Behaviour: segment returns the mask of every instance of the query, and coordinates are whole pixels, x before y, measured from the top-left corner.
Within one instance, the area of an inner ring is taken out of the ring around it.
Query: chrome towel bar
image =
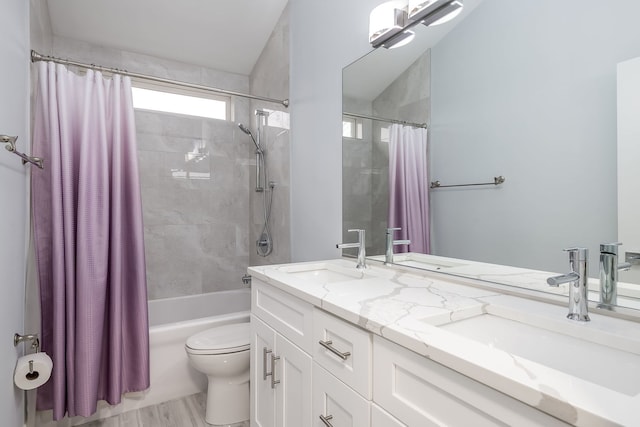
[[[443,185],[438,181],[434,181],[430,183],[430,188],[438,188],[455,187],[474,186],[499,185],[505,183],[505,177],[503,176],[494,177],[494,182],[478,183],[459,184],[449,185]]]
[[[19,156],[22,160],[23,165],[27,163],[30,163],[35,165],[41,169],[43,169],[44,159],[37,157],[29,156],[21,152],[17,151],[15,143],[19,137],[16,136],[0,135],[0,142],[7,144],[5,147],[6,150],[15,154]]]

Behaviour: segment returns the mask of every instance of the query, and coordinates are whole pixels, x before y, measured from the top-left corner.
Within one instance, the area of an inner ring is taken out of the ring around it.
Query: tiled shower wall
[[[256,251],[255,242],[262,232],[264,221],[263,216],[263,193],[254,192],[255,182],[255,168],[251,170],[251,191],[250,196],[251,210],[249,248],[251,265],[260,265],[291,262],[290,239],[290,149],[289,112],[287,108],[281,105],[259,101],[251,101],[251,126],[255,129],[255,117],[253,113],[257,108],[271,111],[263,134],[268,180],[275,182],[270,222],[273,239],[273,252],[267,257],[260,257]],[[252,94],[278,99],[289,99],[289,5],[284,10],[250,76],[250,88]],[[271,194],[267,191],[266,195],[270,198]]]
[[[136,122],[145,232],[145,243],[149,299],[154,299],[195,294],[242,287],[241,278],[249,264],[250,172],[254,163],[251,140],[236,127],[235,122],[249,123],[249,100],[233,98],[232,122],[136,110]],[[120,50],[105,48],[73,40],[54,37],[53,55],[120,68],[161,77],[244,92],[249,92],[249,77]],[[199,161],[189,160],[187,153],[200,149]]]

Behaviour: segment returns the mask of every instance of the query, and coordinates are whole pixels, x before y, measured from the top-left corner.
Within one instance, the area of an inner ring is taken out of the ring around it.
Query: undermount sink
[[[637,336],[629,337],[596,329],[586,329],[591,325],[564,319],[543,321],[541,325],[529,322],[516,315],[511,316],[508,310],[494,310],[490,304],[487,308],[487,313],[442,325],[440,328],[505,352],[621,393],[634,397],[640,393],[640,341]]]
[[[452,261],[443,257],[433,255],[409,252],[410,253],[404,253],[394,254],[393,259],[393,264],[395,264],[429,270],[442,270],[450,268],[459,267],[466,265],[465,263],[460,263]],[[384,255],[380,255],[378,256],[373,256],[372,259],[382,261],[386,260]]]
[[[440,257],[416,253],[407,253],[405,254],[398,254],[394,255],[394,264],[398,264],[407,266],[433,270],[439,270],[462,266],[466,264],[453,262],[448,260],[442,259]]]
[[[300,265],[291,265],[279,267],[278,270],[301,280],[317,283],[333,283],[347,281],[357,280],[369,277],[364,271],[355,268],[351,269],[344,268],[330,263],[319,263]]]

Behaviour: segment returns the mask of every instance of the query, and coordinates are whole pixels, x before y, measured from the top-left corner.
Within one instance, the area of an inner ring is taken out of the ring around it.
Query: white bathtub
[[[103,402],[99,402],[98,411],[90,418],[75,417],[56,425],[58,426],[82,424],[92,420],[105,418],[125,412],[194,394],[206,390],[206,377],[190,367],[184,347],[187,338],[196,333],[213,327],[231,323],[248,322],[250,311],[250,289],[244,289],[149,301],[150,343],[150,372],[151,388],[144,392],[124,394],[121,404],[112,407]],[[52,426],[57,424],[50,424],[51,411],[38,412],[36,426]]]

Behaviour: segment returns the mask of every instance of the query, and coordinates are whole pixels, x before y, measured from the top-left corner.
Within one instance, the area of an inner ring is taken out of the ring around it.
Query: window
[[[141,84],[134,83],[132,89],[133,105],[135,109],[147,110],[194,116],[224,120],[228,120],[230,108],[230,98],[226,97],[188,91],[183,91],[190,94],[175,93],[183,90],[171,88],[172,92],[167,89],[163,90],[150,89],[147,84],[143,88]]]
[[[381,142],[390,142],[390,126],[382,126],[380,129],[380,138]]]
[[[359,139],[363,139],[363,127],[362,120],[354,118],[343,117],[343,137],[350,138]]]

